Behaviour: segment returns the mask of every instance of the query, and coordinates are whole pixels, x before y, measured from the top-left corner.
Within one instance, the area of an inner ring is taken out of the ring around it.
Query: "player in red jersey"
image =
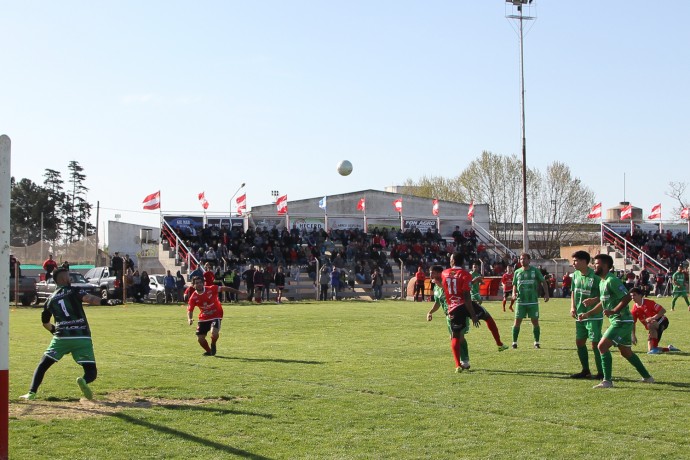
[[[633,325],[632,340],[633,345],[637,343],[637,338],[635,332],[635,327],[638,321],[648,330],[648,354],[659,354],[663,352],[676,351],[681,351],[669,343],[669,347],[659,347],[658,345],[663,333],[669,327],[669,321],[665,314],[666,310],[660,305],[650,299],[644,299],[641,288],[635,287],[630,290],[634,305],[631,311],[634,321]]]
[[[421,301],[424,302],[424,291],[425,285],[426,275],[422,267],[423,266],[419,266],[417,271],[415,274],[414,297],[415,302],[419,301],[419,297],[421,294]]]
[[[216,343],[219,337],[219,333],[223,316],[223,309],[219,297],[219,292],[231,292],[246,295],[246,291],[241,291],[228,286],[221,286],[215,285],[209,286],[205,286],[203,277],[197,276],[193,278],[192,283],[194,290],[189,296],[187,312],[189,325],[193,325],[193,311],[197,306],[200,311],[197,323],[196,335],[200,345],[205,351],[204,356],[212,356],[216,354]],[[209,346],[206,336],[210,329],[211,333],[211,345]]]
[[[514,275],[512,266],[508,265],[506,273],[503,274],[501,281],[503,289],[503,299],[502,303],[503,311],[506,312],[506,303],[507,299],[510,299],[510,303],[509,307],[510,311],[514,311],[513,307],[515,300],[512,296],[513,288],[513,277]]]

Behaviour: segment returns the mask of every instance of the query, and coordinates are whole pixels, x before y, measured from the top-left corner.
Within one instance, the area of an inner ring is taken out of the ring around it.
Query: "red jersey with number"
[[[513,289],[513,274],[511,273],[504,273],[502,276],[502,280],[503,290],[506,291],[512,291]]]
[[[650,299],[644,299],[642,305],[634,304],[631,311],[634,321],[638,321],[648,330],[648,325],[645,319],[652,317],[656,315],[660,312],[663,307],[657,303]]]
[[[460,306],[464,305],[464,292],[469,292],[472,279],[471,273],[461,268],[448,268],[442,272],[442,282],[448,308],[448,313],[450,313]]]
[[[204,290],[200,293],[194,289],[189,298],[187,311],[192,312],[196,306],[200,311],[198,319],[200,321],[207,321],[222,318],[223,316],[223,309],[220,301],[218,297],[218,288],[217,284],[212,286],[204,286]]]

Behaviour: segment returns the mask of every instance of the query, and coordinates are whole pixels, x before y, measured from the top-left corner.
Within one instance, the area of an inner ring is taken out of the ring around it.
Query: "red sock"
[[[460,340],[457,338],[452,337],[454,338],[451,338],[451,348],[456,367],[460,367]]]
[[[659,349],[663,352],[670,352],[670,349],[667,347],[662,347]]]
[[[505,311],[506,302],[504,299],[502,303],[503,311]]]
[[[658,346],[658,339],[652,338],[649,339],[649,340],[651,344],[652,348],[657,348]]]
[[[503,344],[500,337],[500,334],[498,330],[497,326],[493,318],[489,317],[489,318],[485,319],[487,326],[491,332],[495,341],[498,346],[502,346]]]
[[[206,339],[202,339],[202,341],[199,341],[200,346],[206,351],[210,353],[211,351],[211,349]]]

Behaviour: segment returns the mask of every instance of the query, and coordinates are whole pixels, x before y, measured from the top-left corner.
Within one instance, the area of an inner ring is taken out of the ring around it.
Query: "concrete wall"
[[[133,260],[139,269],[139,256],[158,257],[158,241],[160,238],[160,228],[127,223],[116,221],[108,221],[108,231],[106,236],[108,244],[108,252],[111,257],[117,251],[123,258],[127,253]],[[142,230],[145,230],[144,234],[149,236],[149,242],[142,240]],[[159,273],[159,271],[153,271],[153,273]]]

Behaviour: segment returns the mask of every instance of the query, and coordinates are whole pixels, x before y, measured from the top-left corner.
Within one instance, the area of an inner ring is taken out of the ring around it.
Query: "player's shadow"
[[[211,440],[203,438],[199,436],[158,424],[153,423],[122,413],[110,414],[112,416],[126,422],[156,431],[202,445],[223,452],[244,458],[260,460],[269,460],[271,458],[256,454]],[[190,407],[180,405],[180,409],[190,410]],[[191,410],[198,410],[197,406]]]
[[[560,379],[570,379],[570,374],[562,372],[538,371],[526,369],[527,370],[518,370],[494,369],[489,369],[483,368],[481,369],[473,370],[473,372],[482,373],[486,373],[498,375],[515,375],[527,377],[533,376],[537,376],[549,378]]]
[[[298,360],[275,358],[254,358],[242,357],[226,356],[216,355],[215,358],[219,359],[236,360],[244,362],[268,362],[272,363],[295,364],[319,365],[323,365],[327,363],[322,361],[302,360]]]

